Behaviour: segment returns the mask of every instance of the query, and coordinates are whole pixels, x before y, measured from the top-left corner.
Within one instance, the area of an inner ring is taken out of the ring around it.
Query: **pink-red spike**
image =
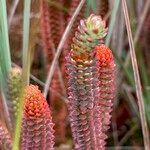
[[[26,87],[24,101],[24,111],[22,127],[21,146],[22,150],[31,149],[39,149],[46,150],[48,149],[53,150],[54,148],[54,132],[53,128],[54,124],[52,122],[51,112],[47,103],[41,92],[38,88],[37,86],[31,85]]]
[[[100,90],[100,97],[98,101],[98,104],[100,108],[102,120],[102,133],[100,138],[103,148],[106,144],[107,134],[107,132],[110,127],[109,128],[110,123],[112,108],[113,104],[116,94],[116,67],[113,56],[112,51],[107,47],[103,44],[102,44],[95,47],[96,52],[96,56],[99,62],[99,76],[100,86],[99,84]]]

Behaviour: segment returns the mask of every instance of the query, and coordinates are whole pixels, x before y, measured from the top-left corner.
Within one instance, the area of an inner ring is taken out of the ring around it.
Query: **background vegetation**
[[[114,105],[114,109],[112,116],[111,128],[108,134],[109,137],[107,145],[108,149],[143,149],[145,138],[142,133],[142,128],[148,122],[148,130],[145,134],[150,135],[150,60],[149,62],[150,54],[150,4],[149,0],[87,0],[79,12],[76,10],[80,0],[47,0],[49,16],[42,16],[41,17],[42,5],[41,1],[33,0],[31,1],[7,0],[7,6],[2,0],[0,0],[0,72],[1,86],[5,88],[5,78],[12,65],[23,68],[24,76],[23,78],[25,83],[28,83],[30,77],[30,82],[39,85],[52,109],[52,115],[55,126],[56,147],[59,149],[71,149],[72,145],[72,138],[68,119],[66,87],[65,69],[64,64],[66,52],[70,49],[70,44],[80,20],[86,18],[89,14],[94,13],[101,16],[105,20],[109,28],[105,43],[111,48],[116,59],[117,64],[118,86],[118,94]],[[0,120],[8,126],[6,106],[2,90],[1,91],[1,99]],[[67,33],[65,30],[71,18],[74,14],[75,10],[77,11],[75,21],[72,27],[70,23]],[[44,45],[42,35],[50,35],[47,45],[48,48]],[[49,20],[49,30],[45,31],[46,25],[42,21],[45,17]],[[124,16],[128,17],[129,14],[129,21],[128,23]],[[146,121],[142,111],[143,109],[146,116]],[[127,2],[127,11],[125,11],[125,5]],[[135,59],[137,59],[138,68],[136,67],[136,63]],[[139,71],[140,79],[136,76]],[[136,57],[132,53],[135,49]],[[60,58],[57,54],[58,50],[60,53]],[[7,7],[7,13],[5,10],[6,5]],[[132,34],[129,33],[131,28]],[[44,88],[48,86],[48,90]],[[142,102],[144,102],[144,106],[143,108]]]

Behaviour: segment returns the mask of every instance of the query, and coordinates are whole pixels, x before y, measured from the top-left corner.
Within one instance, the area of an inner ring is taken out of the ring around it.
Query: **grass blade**
[[[29,44],[29,36],[30,20],[30,12],[31,0],[24,0],[24,13],[23,30],[23,78],[22,89],[20,95],[20,104],[19,111],[18,115],[19,114],[16,121],[16,127],[14,137],[13,146],[13,150],[19,150],[20,134],[21,130],[21,126],[23,111],[23,97],[24,89],[25,85],[29,83],[30,71],[30,61]]]
[[[145,110],[144,105],[144,101],[142,93],[141,83],[139,73],[137,62],[136,56],[135,53],[134,43],[133,41],[131,29],[130,24],[129,16],[127,7],[126,0],[122,0],[122,5],[125,18],[125,22],[126,24],[128,37],[130,50],[131,60],[133,68],[134,74],[135,83],[136,89],[136,93],[138,101],[138,103],[140,114],[142,129],[144,141],[144,145],[146,150],[149,150],[150,146],[148,126],[146,120]]]
[[[142,31],[142,27],[144,23],[144,21],[146,17],[149,10],[150,5],[150,1],[148,1],[150,0],[146,1],[145,6],[144,5],[143,11],[141,15],[141,20],[140,18],[139,24],[136,30],[134,38],[134,45],[136,45],[139,39],[141,31]],[[129,62],[130,58],[130,54],[128,53],[126,57],[125,64],[125,66],[129,65],[129,64],[130,60]]]
[[[109,29],[106,39],[105,43],[108,47],[109,46],[111,38],[112,32],[113,32],[113,28],[115,24],[116,16],[117,11],[118,11],[120,0],[115,0],[113,7],[112,13],[109,25],[108,29],[109,27]]]
[[[25,0],[24,3],[24,14],[23,29],[23,63],[22,61],[23,65],[23,71],[26,81],[24,81],[27,85],[29,82],[29,73],[30,75],[29,70],[29,64],[30,62],[28,61],[29,57],[28,54],[29,56],[29,50],[28,52],[29,48],[29,36],[30,20],[30,12],[31,0]]]
[[[0,45],[0,63],[2,71],[4,75],[5,78],[11,67],[11,63],[10,50],[9,42],[8,33],[7,16],[6,7],[6,1],[0,0],[0,11],[1,9],[0,18],[0,42],[1,40]]]
[[[13,5],[10,11],[10,14],[8,22],[9,28],[10,28],[12,21],[13,18],[17,7],[19,2],[19,0],[14,0]]]

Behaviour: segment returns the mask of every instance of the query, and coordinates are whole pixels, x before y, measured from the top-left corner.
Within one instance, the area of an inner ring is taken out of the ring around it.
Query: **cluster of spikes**
[[[67,81],[68,87],[67,91],[69,103],[68,102],[69,115],[74,144],[74,149],[79,150],[92,150],[90,149],[101,150],[105,149],[108,129],[110,124],[111,114],[114,99],[115,99],[116,87],[115,83],[116,75],[115,62],[111,50],[102,43],[107,33],[107,29],[105,23],[100,16],[97,16],[92,14],[87,19],[79,21],[81,22],[77,29],[71,46],[71,50],[67,53],[66,60],[66,65]],[[27,85],[24,91],[23,99],[24,103],[23,108],[23,114],[21,136],[20,144],[21,150],[36,149],[49,150],[54,150],[54,132],[51,111],[47,102],[43,95],[36,85]],[[20,95],[22,87],[22,73],[20,69],[16,68],[13,68],[8,75],[6,96],[10,119],[12,126],[11,133],[15,127],[15,123],[20,103]],[[0,123],[0,149],[12,150],[12,137],[13,137],[4,125]]]
[[[40,12],[41,35],[43,44],[46,66],[46,73],[48,73],[48,69],[49,69],[57,48],[64,31],[73,14],[78,6],[80,2],[80,0],[40,0],[41,3],[40,8]],[[53,118],[55,125],[56,123],[55,129],[56,143],[62,142],[66,139],[64,135],[65,135],[65,130],[66,126],[65,123],[62,123],[61,127],[59,127],[59,122],[62,122],[62,121],[67,114],[67,113],[68,112],[63,110],[67,105],[62,103],[59,101],[63,99],[52,95],[56,95],[56,92],[60,94],[65,97],[66,97],[66,91],[64,91],[64,86],[62,86],[62,82],[59,77],[60,76],[58,72],[61,71],[62,76],[65,76],[65,57],[67,53],[70,49],[71,48],[72,40],[75,34],[75,32],[78,26],[79,26],[80,20],[86,16],[89,10],[88,1],[86,1],[83,5],[72,27],[67,40],[66,40],[60,57],[58,60],[59,64],[58,62],[59,69],[55,69],[54,77],[51,84],[51,89],[53,89],[53,94],[52,94],[48,97],[48,101],[50,101],[52,110],[53,109],[55,109],[55,106],[60,105],[62,106],[58,108],[61,110],[57,113],[54,113],[54,118]],[[108,11],[108,0],[95,0],[96,5],[97,7],[94,13],[103,17],[103,19],[106,15]],[[55,117],[61,115],[58,113],[63,111],[65,113],[64,114],[61,119],[61,117]],[[64,78],[64,84],[66,84],[66,80]],[[60,131],[62,131],[62,133],[60,136]],[[57,133],[59,133],[59,136],[57,136]]]
[[[115,64],[114,60],[113,55],[110,49],[100,42],[104,40],[107,33],[107,30],[105,26],[105,23],[100,16],[92,15],[88,18],[80,21],[80,23],[73,39],[73,43],[71,46],[71,51],[67,53],[66,60],[66,69],[68,84],[68,95],[69,105],[68,103],[70,121],[75,147],[75,149],[80,150],[88,149],[101,150],[105,149],[107,136],[107,132],[109,128],[113,103],[115,96]]]

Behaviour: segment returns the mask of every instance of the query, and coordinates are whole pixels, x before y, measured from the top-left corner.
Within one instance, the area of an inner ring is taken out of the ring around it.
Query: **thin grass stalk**
[[[122,0],[122,6],[124,14],[125,20],[127,31],[129,43],[131,59],[132,64],[134,73],[135,84],[136,90],[136,94],[137,96],[139,109],[141,122],[143,135],[145,150],[149,150],[150,148],[150,141],[148,127],[146,119],[144,103],[144,101],[142,93],[141,83],[139,73],[137,62],[137,61],[135,53],[134,43],[133,41],[131,29],[129,17],[126,1],[127,0]]]
[[[60,67],[58,63],[58,62],[57,60],[56,64],[58,75],[58,79],[60,83],[60,86],[64,95],[66,96],[66,92],[65,85],[62,75]],[[53,58],[54,58],[56,51],[53,47],[53,51],[52,49],[53,53]]]
[[[150,1],[148,0],[147,0],[143,9],[143,11],[140,18],[139,24],[136,30],[134,38],[134,45],[136,45],[140,36],[141,31],[144,23],[144,21],[149,10],[150,5]],[[125,64],[126,67],[129,63],[130,57],[130,53],[128,53],[126,57]]]
[[[109,46],[111,38],[112,32],[113,32],[113,28],[115,24],[116,18],[116,14],[118,10],[119,6],[120,0],[115,0],[113,7],[112,13],[109,25],[108,29],[109,28],[105,43],[108,47]]]
[[[28,56],[29,54],[28,50],[29,46],[28,48],[29,44],[29,36],[30,20],[30,12],[31,0],[25,0],[24,3],[24,13],[23,28],[23,59],[22,57],[23,61],[23,70],[24,70],[23,72],[25,73],[26,81],[24,81],[27,85],[29,82],[29,65],[30,61],[29,63],[28,60],[30,56]]]
[[[8,24],[9,28],[10,28],[12,21],[13,18],[17,7],[19,2],[19,0],[14,0],[12,7],[10,11],[9,19],[8,20]]]
[[[30,12],[31,0],[25,0],[24,3],[24,14],[23,31],[23,75],[22,79],[23,77],[22,88],[20,94],[20,106],[18,112],[18,116],[16,122],[16,126],[13,142],[13,146],[12,150],[19,150],[19,146],[20,138],[21,128],[23,112],[23,106],[24,102],[23,101],[23,97],[24,89],[25,85],[29,83],[30,69],[30,62],[29,62],[31,54],[30,56],[28,52],[29,39],[29,35],[30,19]]]
[[[0,0],[0,11],[1,9],[0,18],[0,41],[1,41],[0,45],[1,43],[0,48],[0,60],[2,72],[4,74],[4,78],[5,77],[11,68],[11,64],[10,49],[9,42],[8,33],[7,18],[6,5],[6,1]]]
[[[55,56],[52,62],[51,66],[49,70],[48,76],[46,81],[44,91],[43,93],[45,98],[46,98],[49,90],[50,85],[55,69],[57,62],[58,59],[61,53],[63,47],[69,35],[69,33],[72,27],[74,22],[75,22],[75,20],[81,9],[86,0],[81,0],[71,19],[67,26],[61,39],[59,43],[58,47],[56,51]]]

